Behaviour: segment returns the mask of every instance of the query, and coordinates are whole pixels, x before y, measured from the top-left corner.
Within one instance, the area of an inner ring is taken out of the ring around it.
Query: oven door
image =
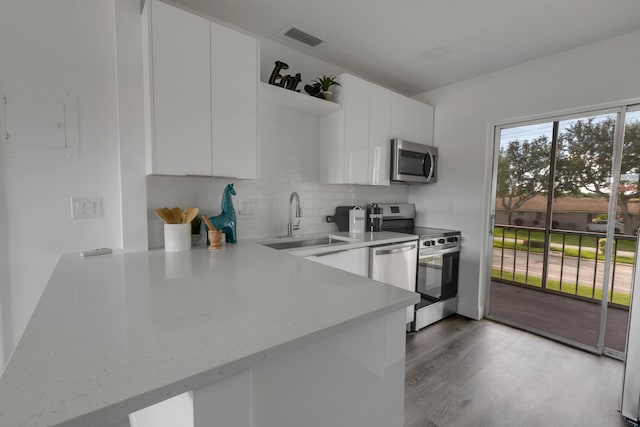
[[[420,251],[418,259],[418,276],[416,289],[423,297],[432,302],[436,302],[457,296],[458,284],[459,248],[451,248],[447,249],[425,250]]]

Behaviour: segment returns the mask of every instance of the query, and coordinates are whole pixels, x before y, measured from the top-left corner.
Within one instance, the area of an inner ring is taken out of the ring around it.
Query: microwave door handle
[[[428,152],[431,162],[430,163],[430,168],[429,173],[427,176],[427,183],[432,179],[435,165],[435,160],[434,156],[432,152]]]
[[[427,154],[429,153],[425,153],[422,159],[422,170],[423,176],[428,180],[425,182],[428,182],[429,178],[428,173],[426,169],[426,162]]]

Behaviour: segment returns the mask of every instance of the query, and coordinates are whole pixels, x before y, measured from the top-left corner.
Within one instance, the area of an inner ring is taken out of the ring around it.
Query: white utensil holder
[[[165,251],[169,252],[173,252],[189,250],[191,247],[191,224],[164,224],[164,239]]]

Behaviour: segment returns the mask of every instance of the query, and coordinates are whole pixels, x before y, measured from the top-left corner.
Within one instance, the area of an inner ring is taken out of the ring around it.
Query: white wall
[[[44,1],[3,0],[0,22],[0,87],[9,97],[26,87],[32,93],[57,95],[68,92],[77,94],[79,117],[79,160],[73,160],[39,154],[10,154],[4,146],[0,148],[2,175],[0,198],[0,305],[5,356],[11,352],[22,332],[61,253],[79,251],[86,248],[105,247],[120,248],[122,244],[121,234],[115,63],[114,38],[114,3],[110,1],[79,2],[74,0]],[[70,196],[101,197],[103,204],[103,218],[90,220],[70,220]]]
[[[10,308],[9,300],[11,300],[10,277],[9,250],[8,220],[7,211],[7,199],[5,193],[6,169],[4,166],[4,154],[0,159],[0,190],[0,374],[9,354],[12,344],[11,336],[9,331],[5,332],[4,325],[9,325],[11,321]]]
[[[484,315],[484,300],[487,272],[488,213],[491,205],[490,193],[493,146],[492,133],[494,125],[537,115],[552,115],[556,112],[580,109],[590,106],[640,97],[640,31],[623,36],[544,58],[422,94],[418,98],[435,106],[435,144],[440,149],[440,158],[438,184],[429,186],[411,187],[409,200],[416,203],[419,224],[462,230],[463,239],[461,256],[460,299],[459,311],[468,317],[479,318]]]
[[[145,175],[144,114],[142,61],[142,34],[140,0],[116,0],[115,5],[115,24],[118,124],[122,228],[121,233],[123,249],[127,251],[143,250],[147,249],[146,182]]]

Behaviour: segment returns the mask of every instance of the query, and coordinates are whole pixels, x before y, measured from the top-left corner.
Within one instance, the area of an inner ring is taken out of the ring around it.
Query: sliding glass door
[[[640,164],[639,111],[622,109],[568,117],[555,118],[545,122],[501,126],[496,129],[496,145],[491,264],[491,277],[488,302],[488,316],[601,354],[606,347],[620,356],[624,351],[632,269],[635,258],[635,231],[638,226],[638,168]]]

